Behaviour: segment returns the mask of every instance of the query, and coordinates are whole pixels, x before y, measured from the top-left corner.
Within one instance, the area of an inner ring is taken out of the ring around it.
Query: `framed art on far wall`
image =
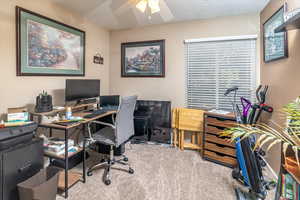
[[[284,7],[282,7],[269,18],[263,25],[263,40],[264,56],[264,60],[266,63],[288,57],[288,50],[287,33],[285,32],[275,33],[274,30],[278,27],[283,23],[284,23]]]
[[[16,28],[17,50],[17,76],[85,76],[85,32],[76,28],[70,26],[33,12],[16,6]]]
[[[165,40],[157,40],[153,41],[134,42],[126,43],[121,43],[121,77],[165,77]]]

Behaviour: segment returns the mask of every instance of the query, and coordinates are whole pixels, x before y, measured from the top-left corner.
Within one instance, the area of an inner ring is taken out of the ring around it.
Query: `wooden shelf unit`
[[[202,145],[203,143],[202,150],[203,148],[202,155],[203,159],[217,163],[232,168],[236,166],[237,164],[235,144],[230,142],[230,138],[226,137],[220,136],[221,132],[225,129],[236,125],[234,115],[230,114],[226,115],[223,115],[207,112],[204,115],[204,129],[203,140]]]
[[[70,188],[78,182],[81,181],[82,174],[75,172],[70,172],[72,171],[68,172],[68,184],[67,188],[69,189]],[[63,171],[59,173],[58,188],[60,191],[64,191],[65,189],[65,172]]]
[[[295,158],[293,150],[292,151],[289,147],[286,154],[287,156],[285,159],[282,151],[281,153],[281,158],[280,173],[279,171],[277,186],[275,196],[275,200],[280,200],[281,198],[280,199],[282,192],[282,175],[287,173],[290,174],[297,183],[300,184],[300,167],[299,167]],[[281,148],[282,150],[282,145]],[[299,155],[299,150],[298,153]]]
[[[64,154],[58,155],[57,155],[54,153],[46,151],[44,151],[44,156],[55,159],[64,160],[65,160],[65,156]],[[79,153],[83,151],[84,150],[80,147],[75,146],[79,149],[75,152],[71,152],[71,154],[69,151],[68,156],[68,158],[72,158],[70,157],[74,156]]]

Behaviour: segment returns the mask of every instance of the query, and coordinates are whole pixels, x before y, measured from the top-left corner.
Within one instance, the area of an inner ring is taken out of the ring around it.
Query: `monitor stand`
[[[86,99],[78,100],[76,103],[76,105],[88,104],[97,103],[97,99],[95,98],[89,98],[91,99]]]

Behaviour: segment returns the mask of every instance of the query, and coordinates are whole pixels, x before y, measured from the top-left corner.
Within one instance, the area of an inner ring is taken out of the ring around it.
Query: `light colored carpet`
[[[112,184],[107,187],[102,181],[103,169],[95,170],[92,177],[87,177],[87,183],[78,183],[69,190],[69,199],[72,200],[235,200],[234,187],[237,183],[231,178],[231,169],[207,161],[203,161],[199,153],[194,151],[181,151],[177,149],[153,145],[129,145],[132,147],[126,149],[126,153],[135,171],[134,175],[116,170],[112,170]],[[58,196],[57,200],[63,200],[63,198]]]

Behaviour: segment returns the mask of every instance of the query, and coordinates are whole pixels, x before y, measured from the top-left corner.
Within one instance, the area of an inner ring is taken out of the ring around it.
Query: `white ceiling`
[[[252,13],[258,13],[265,7],[269,0],[160,0],[160,5],[161,11],[150,16],[149,18],[149,14],[140,12],[135,6],[137,0],[53,0],[61,5],[77,12],[81,15],[98,24],[103,27],[113,30],[123,29],[149,25],[152,24],[158,24],[183,21],[226,16],[238,15]]]

